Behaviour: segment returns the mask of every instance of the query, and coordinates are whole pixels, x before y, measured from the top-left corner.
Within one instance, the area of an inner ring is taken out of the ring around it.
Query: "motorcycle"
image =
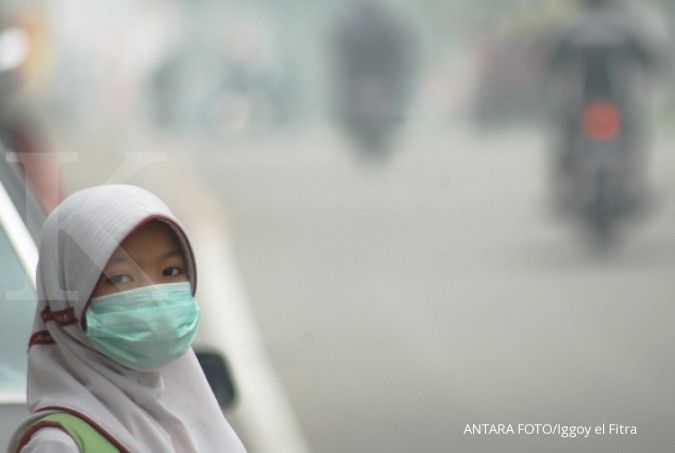
[[[599,99],[590,101],[585,107],[581,118],[583,133],[580,142],[579,158],[572,169],[575,182],[575,208],[590,231],[595,244],[602,248],[607,248],[614,240],[618,222],[628,213],[629,198],[626,173],[630,171],[627,162],[631,151],[628,137],[622,123],[624,117],[619,107],[613,101]]]
[[[574,117],[569,144],[567,169],[571,186],[571,206],[590,234],[593,243],[598,249],[606,250],[615,242],[620,223],[634,210],[639,194],[635,182],[637,167],[634,163],[639,150],[638,134],[627,83],[622,77],[621,66],[624,60],[623,49],[618,43],[603,43],[585,47],[580,55],[581,71],[583,83],[581,101]]]

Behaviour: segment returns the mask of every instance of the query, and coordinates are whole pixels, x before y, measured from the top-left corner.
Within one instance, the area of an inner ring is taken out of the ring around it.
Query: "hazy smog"
[[[226,414],[250,452],[590,452],[671,451],[675,442],[673,400],[675,292],[675,87],[672,1],[573,0],[275,1],[56,0],[16,2],[0,7],[0,136],[4,147],[23,155],[46,153],[39,167],[25,172],[43,206],[49,210],[60,196],[46,180],[56,178],[63,194],[97,184],[121,182],[143,186],[161,195],[199,239],[201,291],[233,280],[239,302],[235,307],[221,291],[226,324],[203,327],[222,334],[240,400]]]

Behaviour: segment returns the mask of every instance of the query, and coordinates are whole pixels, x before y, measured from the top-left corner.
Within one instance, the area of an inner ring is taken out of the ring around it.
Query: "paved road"
[[[235,141],[208,151],[195,151],[207,181],[217,190],[231,218],[235,252],[248,296],[274,364],[290,396],[313,451],[323,453],[366,452],[525,451],[670,451],[675,440],[673,323],[675,316],[675,202],[663,202],[659,214],[628,232],[624,248],[609,260],[592,259],[570,225],[558,223],[546,210],[543,139],[530,131],[480,135],[466,128],[413,127],[391,164],[383,168],[357,165],[344,144],[328,131],[275,133],[263,139]],[[462,435],[466,423],[637,424],[638,436],[567,440],[536,437],[472,437]],[[663,143],[655,155],[655,177],[663,200],[675,200],[675,154]]]

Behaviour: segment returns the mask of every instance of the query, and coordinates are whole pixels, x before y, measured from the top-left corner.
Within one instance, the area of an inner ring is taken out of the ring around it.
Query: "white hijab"
[[[117,247],[134,229],[150,220],[161,220],[170,225],[176,233],[182,245],[193,293],[196,286],[195,261],[189,242],[179,222],[161,200],[144,189],[127,185],[108,185],[82,190],[68,197],[48,216],[42,231],[37,277],[38,303],[28,355],[28,406],[33,413],[44,414],[53,409],[66,410],[81,416],[100,428],[120,449],[135,452],[245,452],[244,447],[224,417],[211,391],[192,349],[183,356],[156,372],[137,372],[121,366],[94,350],[84,333],[82,322],[88,301],[102,270]],[[14,443],[21,436],[18,431]]]

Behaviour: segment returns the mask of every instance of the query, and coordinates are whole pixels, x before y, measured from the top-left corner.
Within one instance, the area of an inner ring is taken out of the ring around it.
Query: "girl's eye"
[[[182,273],[182,269],[178,267],[173,266],[167,268],[163,270],[162,275],[166,277],[171,277],[176,276]]]
[[[131,277],[129,275],[123,274],[118,274],[108,277],[108,281],[113,284],[118,285],[128,283],[132,281]]]

